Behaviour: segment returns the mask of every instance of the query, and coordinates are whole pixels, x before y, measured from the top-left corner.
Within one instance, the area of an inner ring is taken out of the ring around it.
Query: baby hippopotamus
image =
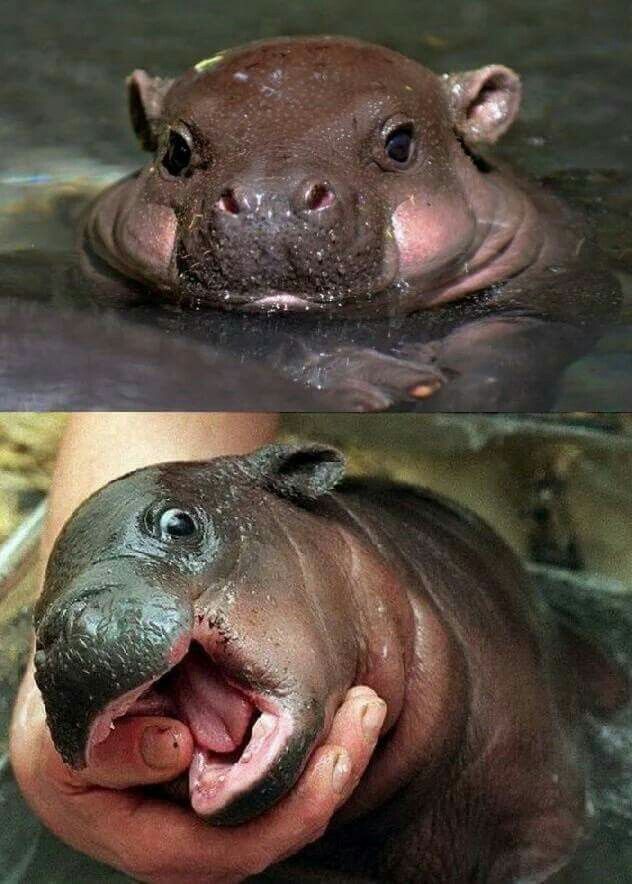
[[[494,63],[477,70],[440,76],[394,51],[347,37],[273,39],[222,52],[199,63],[175,80],[155,78],[138,69],[128,80],[131,121],[141,143],[153,156],[144,169],[103,192],[89,212],[82,235],[84,268],[92,277],[114,279],[131,292],[151,290],[172,301],[244,311],[307,311],[359,316],[402,315],[455,300],[510,279],[529,280],[576,257],[585,239],[563,208],[539,187],[529,186],[478,153],[506,132],[518,113],[521,95],[519,76],[508,68]]]
[[[36,615],[36,674],[56,747],[68,764],[80,769],[121,716],[156,713],[181,718],[191,730],[196,746],[188,780],[188,799],[194,811],[214,824],[236,825],[263,813],[292,788],[315,748],[326,738],[336,709],[353,684],[371,685],[389,704],[380,745],[345,814],[345,821],[318,844],[319,863],[355,880],[453,882],[543,881],[566,863],[585,834],[586,814],[582,708],[592,704],[603,712],[626,701],[628,684],[610,684],[620,676],[604,657],[560,627],[508,548],[480,520],[425,491],[380,481],[345,479],[343,456],[328,447],[273,445],[247,456],[221,458],[207,463],[175,463],[147,467],[105,486],[79,508],[62,531],[50,559]]]

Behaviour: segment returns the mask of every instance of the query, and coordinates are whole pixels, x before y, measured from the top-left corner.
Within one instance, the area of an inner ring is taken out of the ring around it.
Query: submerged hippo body
[[[514,71],[499,65],[443,77],[391,50],[345,38],[319,37],[267,41],[220,53],[172,81],[153,78],[138,70],[128,80],[132,123],[144,147],[155,155],[141,172],[115,185],[99,198],[86,221],[85,242],[92,255],[123,275],[173,298],[238,310],[325,311],[355,315],[403,314],[456,299],[527,272],[561,262],[579,243],[576,235],[560,226],[562,211],[546,194],[530,190],[474,153],[480,146],[494,142],[510,127],[520,104],[520,81]]]
[[[502,65],[442,77],[390,50],[345,37],[280,38],[227,51],[201,62],[175,80],[162,80],[136,70],[128,80],[132,124],[152,159],[141,171],[106,189],[87,213],[81,236],[82,268],[99,300],[104,304],[156,306],[156,300],[186,307],[209,306],[261,318],[252,333],[295,380],[337,393],[343,408],[378,410],[403,401],[410,407],[429,397],[432,410],[540,410],[552,407],[553,376],[592,345],[598,320],[616,310],[617,283],[598,267],[583,223],[540,186],[528,184],[478,153],[508,130],[518,111],[521,91],[518,75]],[[451,334],[451,319],[438,328],[421,309],[472,299],[485,292],[467,326]],[[225,337],[218,313],[203,322],[214,339]],[[270,313],[286,323],[285,334],[270,323]],[[530,397],[515,397],[528,376]],[[333,329],[309,326],[318,316]],[[514,368],[514,352],[526,365]],[[190,324],[202,324],[197,309]]]
[[[67,763],[82,768],[117,717],[136,713],[173,715],[189,723],[196,745],[188,783],[189,801],[196,812],[218,824],[237,824],[263,812],[292,788],[314,748],[326,738],[335,710],[352,684],[369,684],[388,702],[388,713],[379,748],[345,812],[345,825],[322,840],[320,860],[327,867],[382,881],[475,882],[542,881],[568,861],[585,832],[585,773],[578,687],[568,643],[510,551],[481,522],[425,492],[386,483],[343,479],[342,456],[328,448],[276,445],[249,456],[149,467],[108,485],[80,507],[60,535],[48,565],[44,591],[36,611],[36,674],[55,744]],[[585,650],[581,698],[588,703],[602,663]],[[354,840],[363,846],[350,861],[349,848]]]

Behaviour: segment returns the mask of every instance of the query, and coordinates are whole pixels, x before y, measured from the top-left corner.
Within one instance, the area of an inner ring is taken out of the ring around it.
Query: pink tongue
[[[242,744],[253,714],[253,706],[223,679],[214,665],[204,652],[193,646],[176,672],[176,700],[180,713],[189,726],[199,747],[218,753],[230,753]]]

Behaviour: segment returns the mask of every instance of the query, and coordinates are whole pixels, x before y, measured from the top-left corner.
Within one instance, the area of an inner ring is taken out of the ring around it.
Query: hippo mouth
[[[176,245],[174,265],[176,280],[182,303],[189,302],[193,305],[219,307],[224,310],[254,313],[338,313],[362,311],[376,298],[390,291],[399,277],[399,256],[393,236],[384,237],[385,243],[377,243],[374,236],[358,232],[345,254],[327,260],[327,248],[315,245],[307,257],[297,258],[295,245],[280,242],[267,250],[258,242],[249,248],[258,255],[258,260],[244,263],[244,254],[249,252],[247,239],[236,253],[228,242],[220,250],[216,241],[209,241],[196,231],[180,240]],[[227,261],[225,253],[231,254],[232,260]]]
[[[291,712],[283,707],[281,701],[265,690],[257,690],[235,680],[217,663],[199,641],[192,640],[186,649],[174,655],[174,666],[158,679],[147,682],[113,702],[93,721],[86,747],[86,760],[88,764],[95,748],[123,718],[134,716],[164,716],[177,719],[187,725],[193,737],[194,749],[188,776],[188,796],[193,812],[218,824],[237,825],[267,809],[293,785],[307,762],[312,741],[296,740],[297,727]],[[180,794],[185,790],[178,788],[171,790]]]
[[[356,291],[349,289],[342,291],[325,291],[313,293],[305,291],[297,292],[273,288],[254,288],[246,293],[227,288],[216,290],[201,284],[192,284],[190,279],[184,283],[183,304],[189,303],[194,306],[221,307],[224,311],[257,314],[336,314],[361,315],[382,309],[384,303],[389,304],[399,291],[397,274],[390,266],[381,278]]]

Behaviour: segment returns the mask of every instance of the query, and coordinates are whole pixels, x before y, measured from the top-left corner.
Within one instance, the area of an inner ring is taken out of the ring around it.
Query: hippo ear
[[[477,144],[494,143],[510,128],[519,111],[522,90],[519,76],[513,70],[501,65],[489,65],[477,70],[445,75],[444,81],[455,131],[469,144]]]
[[[295,446],[279,444],[264,447],[247,459],[249,466],[263,486],[282,497],[300,500],[314,500],[332,490],[344,478],[345,468],[345,458],[339,451],[328,447],[315,445],[305,446]]]
[[[136,70],[127,78],[127,86],[129,110],[132,126],[144,149],[152,152],[156,150],[158,142],[158,125],[161,118],[164,100],[166,94],[174,81],[150,76],[143,70]]]

